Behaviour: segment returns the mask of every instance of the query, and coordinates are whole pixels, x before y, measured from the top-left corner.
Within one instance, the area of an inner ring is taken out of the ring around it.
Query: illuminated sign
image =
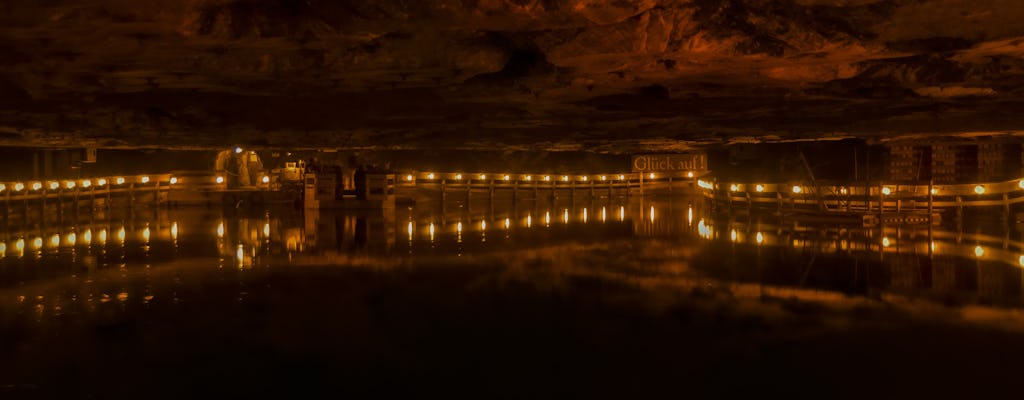
[[[707,169],[707,158],[706,154],[700,153],[687,153],[684,154],[636,155],[632,157],[632,170],[635,172],[671,172],[704,171]]]

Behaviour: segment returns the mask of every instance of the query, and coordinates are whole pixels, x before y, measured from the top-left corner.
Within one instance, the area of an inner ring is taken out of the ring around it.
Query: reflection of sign
[[[638,155],[632,157],[632,170],[635,172],[674,172],[697,171],[703,171],[707,169],[707,159],[706,154],[698,153],[691,153],[687,154],[671,154],[649,155]]]

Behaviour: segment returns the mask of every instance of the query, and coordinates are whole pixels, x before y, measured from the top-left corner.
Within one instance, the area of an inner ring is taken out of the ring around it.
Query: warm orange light
[[[176,177],[170,177],[169,179],[169,183],[172,185],[177,184],[178,182],[178,178]]]
[[[224,182],[224,177],[222,176],[218,176],[215,178],[215,182],[218,184],[223,184]]]
[[[53,182],[49,182],[49,184],[48,185],[50,190],[57,190],[60,186],[60,184],[58,182],[54,181]]]

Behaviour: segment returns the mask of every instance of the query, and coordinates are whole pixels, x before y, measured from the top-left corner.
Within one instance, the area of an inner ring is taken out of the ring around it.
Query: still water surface
[[[712,216],[698,197],[579,202],[423,204],[386,211],[337,212],[282,209],[254,212],[195,209],[137,210],[127,214],[65,216],[64,221],[31,226],[9,226],[0,236],[3,257],[0,261],[0,355],[5,356],[3,390],[20,395],[71,393],[173,397],[204,391],[235,394],[323,389],[366,394],[405,393],[445,388],[450,380],[472,380],[459,386],[471,393],[499,397],[542,397],[583,384],[582,393],[609,395],[631,393],[639,385],[660,392],[682,376],[699,376],[698,393],[714,393],[730,373],[760,375],[755,384],[773,383],[777,373],[758,370],[779,361],[775,352],[788,354],[781,364],[818,377],[812,387],[831,388],[844,380],[811,367],[824,353],[840,351],[844,369],[874,362],[873,351],[889,352],[927,326],[931,340],[982,340],[991,343],[1017,338],[1021,322],[1024,253],[1015,228],[1000,224],[965,227],[871,229],[804,226],[772,218]],[[930,360],[911,348],[892,368],[916,368]],[[978,349],[946,354],[953,358],[980,354]],[[970,372],[943,369],[954,378]],[[942,363],[915,371],[922,376]],[[791,352],[794,341],[808,345]],[[676,357],[702,361],[695,365]]]

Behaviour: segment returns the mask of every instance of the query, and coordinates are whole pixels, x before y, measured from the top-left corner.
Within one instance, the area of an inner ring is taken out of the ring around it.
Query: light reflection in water
[[[153,253],[133,251],[140,247],[133,243],[127,250],[108,257],[101,246],[77,247],[95,240],[104,244],[109,223],[93,223],[89,226],[47,227],[0,237],[0,255],[6,255],[3,264],[39,262],[62,257],[77,263],[74,252],[49,252],[42,258],[22,260],[26,243],[35,250],[51,246],[66,246],[100,266],[137,263],[149,256],[156,264],[169,257],[196,257],[196,241],[182,235],[192,231],[210,250],[210,242],[216,240],[221,262],[229,266],[232,258],[240,266],[273,266],[292,261],[291,255],[308,258],[367,249],[365,254],[413,257],[513,250],[568,241],[591,240],[597,242],[620,238],[666,240],[691,249],[685,254],[700,254],[719,244],[733,244],[724,248],[737,259],[754,265],[787,262],[807,264],[801,257],[817,254],[897,267],[920,257],[953,257],[960,262],[970,261],[972,268],[992,268],[993,263],[1008,268],[1024,268],[1024,244],[969,236],[965,240],[937,227],[935,235],[913,228],[857,228],[811,227],[792,224],[772,225],[775,220],[742,219],[738,221],[724,221],[725,217],[709,215],[699,202],[687,204],[687,219],[655,217],[671,209],[668,204],[655,202],[629,207],[608,201],[607,206],[593,203],[567,208],[567,201],[521,211],[511,206],[487,211],[461,209],[443,214],[400,209],[389,216],[374,214],[367,216],[320,214],[320,223],[304,224],[303,217],[260,216],[249,219],[242,217],[183,218],[172,223],[170,217],[161,217],[160,221],[133,221],[125,218],[123,226],[113,225],[118,239],[124,244],[124,232],[130,229],[154,249]],[[544,226],[550,226],[551,213],[563,208],[562,219],[566,229],[547,230],[532,228],[532,213],[544,210]],[[487,230],[493,224],[504,224],[506,240],[500,246],[486,246]],[[601,223],[607,224],[607,208],[619,206],[619,224],[602,225],[590,217],[589,209],[601,206]],[[184,237],[182,250],[162,253],[156,250],[179,238]],[[416,236],[417,223],[428,225],[430,251],[424,252],[428,238]],[[217,239],[210,238],[208,223],[217,219]],[[525,215],[525,224],[513,225],[511,221]],[[408,246],[395,246],[404,236],[408,239]],[[935,260],[936,271],[943,271],[944,265]],[[773,249],[792,249],[781,256]],[[713,262],[724,263],[727,257],[715,257]],[[578,218],[570,225],[570,215],[578,212]],[[757,253],[742,253],[756,245]],[[402,222],[406,222],[405,233],[401,229]]]

